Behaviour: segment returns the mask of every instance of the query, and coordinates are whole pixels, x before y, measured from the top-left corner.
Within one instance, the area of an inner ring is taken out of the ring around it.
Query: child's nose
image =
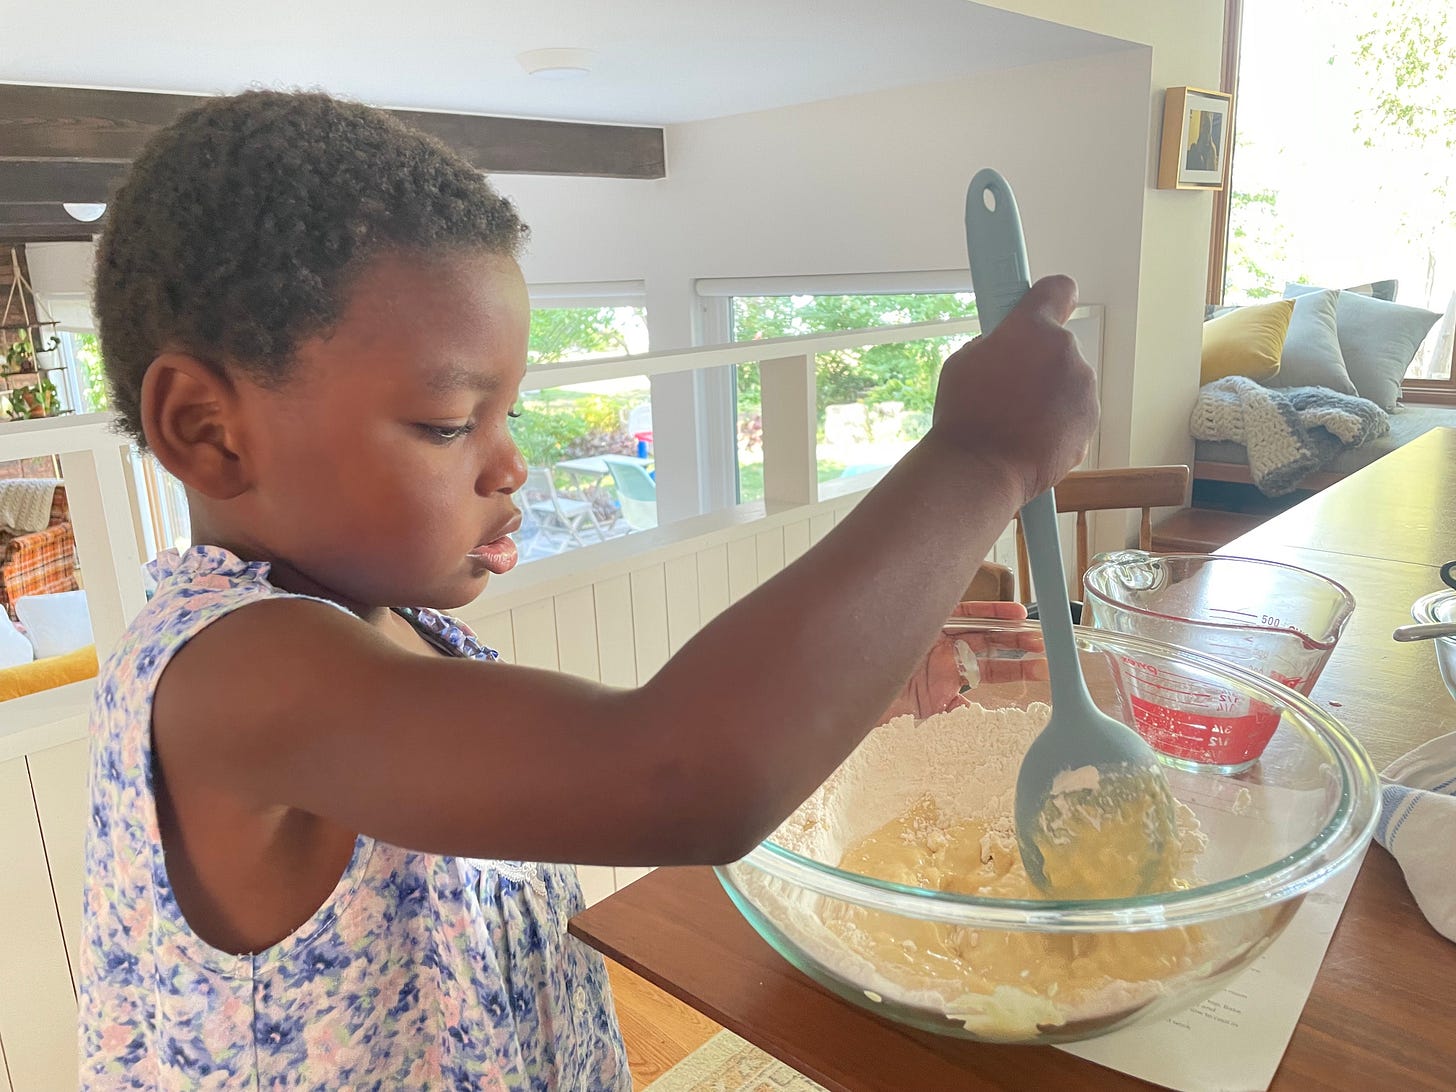
[[[512,494],[520,489],[526,480],[528,469],[520,450],[513,440],[508,439],[501,450],[482,471],[479,485],[481,493],[486,494],[497,491]]]

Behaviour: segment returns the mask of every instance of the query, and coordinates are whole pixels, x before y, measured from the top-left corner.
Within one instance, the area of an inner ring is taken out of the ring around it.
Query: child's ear
[[[250,483],[241,443],[242,433],[236,389],[225,375],[191,355],[168,352],[157,356],[144,374],[141,396],[141,415],[146,444],[160,463],[186,486],[217,500],[231,499],[245,491]]]

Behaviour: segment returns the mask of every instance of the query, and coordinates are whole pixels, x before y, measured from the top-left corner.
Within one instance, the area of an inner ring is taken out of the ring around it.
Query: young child
[[[187,487],[195,546],[156,561],[157,590],[101,671],[94,708],[80,997],[82,1084],[86,1089],[629,1089],[630,1083],[602,960],[565,934],[582,901],[571,866],[528,863],[677,864],[733,861],[764,837],[845,757],[898,694],[982,558],[1019,506],[1079,462],[1097,418],[1092,376],[1064,327],[1076,290],[1064,277],[1040,282],[1006,323],[945,362],[931,431],[821,544],[709,624],[645,685],[628,691],[507,664],[439,611],[469,603],[513,564],[523,463],[507,428],[525,371],[529,304],[515,257],[527,232],[514,210],[461,158],[376,111],[314,94],[252,93],[205,102],[155,137],[114,199],[98,255],[95,296],[113,401],[125,426]]]

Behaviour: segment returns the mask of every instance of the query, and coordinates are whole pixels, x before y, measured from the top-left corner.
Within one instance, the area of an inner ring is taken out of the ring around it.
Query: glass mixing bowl
[[[1426,595],[1415,603],[1412,610],[1413,619],[1419,624],[1447,623],[1456,621],[1456,591],[1447,590]],[[1456,698],[1456,637],[1439,637],[1431,640],[1443,680],[1452,696]]]
[[[1343,726],[1304,697],[1249,671],[1156,641],[1118,633],[1077,629],[1079,651],[1093,698],[1106,713],[1132,725],[1124,663],[1131,660],[1143,671],[1166,669],[1278,710],[1279,725],[1259,759],[1240,773],[1166,767],[1172,793],[1196,816],[1207,843],[1181,890],[1124,898],[1079,901],[959,894],[870,877],[839,868],[844,848],[925,799],[960,797],[973,777],[1008,810],[1018,762],[1007,759],[991,774],[976,748],[992,746],[988,724],[1027,709],[1044,721],[1050,697],[1036,624],[953,618],[917,678],[959,663],[965,680],[961,698],[992,712],[958,724],[904,718],[877,727],[840,771],[771,837],[741,860],[716,871],[727,893],[755,930],[789,962],[843,998],[888,1018],[935,1032],[987,1042],[1058,1043],[1085,1039],[1185,1009],[1206,997],[1260,954],[1285,927],[1307,893],[1353,861],[1368,843],[1377,815],[1377,776],[1364,750]]]

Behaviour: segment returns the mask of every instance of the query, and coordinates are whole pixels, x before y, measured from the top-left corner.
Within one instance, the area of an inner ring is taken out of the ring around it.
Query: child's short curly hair
[[[97,253],[94,294],[102,350],[114,405],[129,433],[141,440],[140,400],[143,376],[159,352],[182,351],[220,368],[225,362],[264,382],[282,379],[300,341],[328,330],[340,319],[353,278],[379,253],[477,249],[516,257],[528,231],[510,202],[496,193],[479,171],[438,141],[408,128],[382,111],[315,93],[250,92],[207,101],[180,116],[148,142],[113,199]]]

